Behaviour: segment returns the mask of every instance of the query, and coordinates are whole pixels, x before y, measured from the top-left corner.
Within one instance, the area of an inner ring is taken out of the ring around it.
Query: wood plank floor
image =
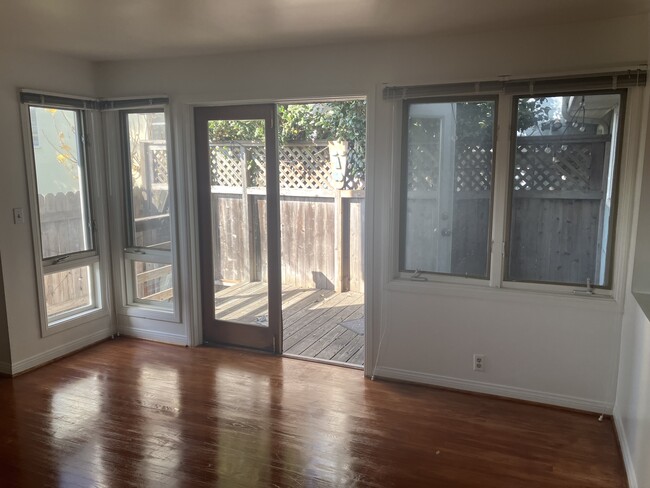
[[[285,353],[358,365],[364,365],[364,335],[345,327],[341,323],[364,319],[363,293],[351,292],[338,293],[331,290],[305,289],[284,285],[282,294],[283,304],[283,332]],[[267,324],[267,283],[256,282],[233,285],[215,293],[215,312],[218,317],[225,320],[256,324]]]
[[[615,488],[627,486],[610,419],[598,423],[596,416],[475,395],[367,379],[357,370],[260,354],[215,348],[184,348],[122,338],[103,343],[14,379],[0,378],[0,485],[4,487],[77,487],[140,486],[163,487],[438,487]]]

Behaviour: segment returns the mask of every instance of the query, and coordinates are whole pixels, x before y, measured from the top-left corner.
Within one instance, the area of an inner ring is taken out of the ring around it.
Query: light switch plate
[[[13,210],[14,224],[24,224],[25,220],[24,213],[24,209],[22,208],[14,208]]]

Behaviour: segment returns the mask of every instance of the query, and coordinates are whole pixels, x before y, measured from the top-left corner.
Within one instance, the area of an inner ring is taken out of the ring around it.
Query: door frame
[[[194,138],[196,161],[197,204],[198,218],[201,311],[201,326],[203,333],[203,343],[249,348],[282,355],[282,302],[280,238],[279,177],[277,133],[277,106],[273,102],[264,104],[217,106],[196,106],[193,111],[194,119]],[[215,310],[212,241],[212,219],[210,178],[204,176],[209,174],[209,145],[207,126],[209,120],[265,120],[266,168],[268,288],[268,327],[263,327],[214,319]]]

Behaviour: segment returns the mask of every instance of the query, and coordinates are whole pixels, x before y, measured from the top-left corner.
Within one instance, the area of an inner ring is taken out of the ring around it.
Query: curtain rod
[[[639,68],[635,70],[618,71],[574,76],[548,77],[510,80],[505,76],[498,80],[427,85],[395,86],[388,86],[383,89],[383,99],[388,100],[434,96],[484,94],[491,93],[526,94],[530,95],[573,90],[612,90],[646,85],[647,70]]]
[[[20,92],[20,102],[33,105],[50,106],[88,110],[115,110],[133,108],[144,108],[169,104],[169,98],[165,97],[149,97],[129,99],[97,99],[79,98],[61,95],[35,92],[24,90]]]

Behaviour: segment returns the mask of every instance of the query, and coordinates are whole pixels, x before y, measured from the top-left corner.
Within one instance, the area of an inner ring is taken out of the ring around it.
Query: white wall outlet
[[[24,210],[23,208],[13,208],[14,225],[15,224],[24,224],[25,221]]]
[[[476,371],[484,372],[485,370],[485,356],[482,354],[474,354],[473,357],[473,370]]]

